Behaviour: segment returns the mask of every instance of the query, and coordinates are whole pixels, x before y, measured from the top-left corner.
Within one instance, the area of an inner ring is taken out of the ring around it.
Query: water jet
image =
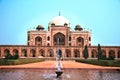
[[[61,57],[61,51],[59,49],[57,52],[57,56],[56,61],[57,59],[57,66],[56,64],[57,70],[54,72],[57,74],[56,78],[60,77],[62,75],[63,71],[62,70]]]

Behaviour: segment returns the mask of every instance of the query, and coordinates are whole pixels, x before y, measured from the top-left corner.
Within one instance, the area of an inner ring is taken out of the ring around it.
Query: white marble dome
[[[55,17],[49,22],[48,26],[52,26],[50,25],[53,24],[56,26],[65,26],[66,23],[66,26],[70,27],[70,23],[69,23],[68,19],[64,18],[66,17],[61,16],[57,16]]]

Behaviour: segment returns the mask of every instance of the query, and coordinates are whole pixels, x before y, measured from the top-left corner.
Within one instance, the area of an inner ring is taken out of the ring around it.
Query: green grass
[[[42,58],[21,58],[14,60],[15,59],[11,59],[5,60],[7,59],[0,58],[0,65],[14,65],[25,64],[37,62],[41,62],[45,60]]]
[[[76,62],[80,62],[84,63],[97,65],[104,66],[119,67],[120,67],[120,60],[98,60],[100,61],[93,59],[84,60],[80,59],[76,59]]]

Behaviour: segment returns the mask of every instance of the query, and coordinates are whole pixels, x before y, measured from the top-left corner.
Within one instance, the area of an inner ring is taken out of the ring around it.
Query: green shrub
[[[97,65],[104,66],[109,66],[120,67],[120,60],[98,60],[100,61],[96,60],[91,59],[93,60],[86,60],[76,59],[76,62],[80,62],[84,63]]]
[[[114,56],[109,56],[108,60],[114,60]]]
[[[13,59],[18,59],[19,57],[18,53],[17,52],[14,56],[13,54]]]
[[[5,59],[12,59],[12,55],[9,53],[8,53],[5,55]]]
[[[5,57],[5,59],[8,59],[6,60],[11,59],[18,59],[19,57],[18,53],[17,53],[14,55],[13,56],[9,53],[7,53]]]
[[[0,65],[12,65],[25,64],[37,62],[41,62],[45,60],[42,58],[21,58],[19,59],[6,59],[8,60],[4,59],[0,59]]]

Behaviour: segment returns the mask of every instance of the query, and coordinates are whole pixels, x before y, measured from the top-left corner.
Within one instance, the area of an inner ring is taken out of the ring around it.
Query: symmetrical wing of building
[[[22,58],[23,57],[40,57],[51,58],[55,58],[57,54],[56,53],[57,50],[59,50],[63,53],[61,55],[64,59],[67,58],[83,58],[83,51],[86,44],[88,47],[89,58],[97,58],[97,46],[92,46],[91,43],[91,32],[82,28],[79,24],[74,27],[74,30],[69,29],[71,28],[70,22],[64,17],[59,15],[59,16],[54,17],[48,24],[48,30],[44,30],[44,27],[42,25],[38,25],[36,28],[36,30],[31,30],[27,32],[27,45],[0,45],[0,57],[5,57],[6,54],[9,53],[12,55],[17,54]],[[112,56],[116,58],[114,59],[120,59],[120,46],[101,46],[101,47],[102,52],[100,53],[106,57],[108,57]]]

